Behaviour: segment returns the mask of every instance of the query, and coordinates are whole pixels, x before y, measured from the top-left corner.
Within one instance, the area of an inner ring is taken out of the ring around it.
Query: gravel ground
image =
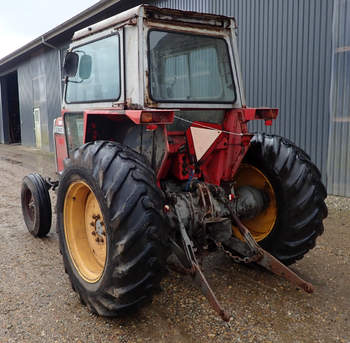
[[[350,209],[350,198],[333,196],[329,195],[326,200],[326,203],[329,209],[336,210],[344,211],[349,211]]]
[[[58,239],[53,226],[52,231],[46,239],[35,239],[27,231],[22,219],[19,194],[22,178],[30,172],[37,171],[45,175],[54,176],[54,164],[52,155],[39,153],[22,147],[0,145],[0,234],[0,343],[9,342],[287,342],[337,342],[350,343],[350,198],[328,197],[329,215],[325,222],[325,232],[318,240],[318,245],[304,259],[293,265],[292,269],[315,286],[315,293],[310,296],[274,275],[257,267],[249,267],[235,264],[219,252],[206,258],[203,269],[219,300],[233,316],[233,320],[228,324],[222,322],[212,311],[206,300],[188,278],[170,271],[162,283],[162,291],[154,299],[152,304],[125,318],[107,319],[90,314],[80,303],[77,296],[72,290],[58,250]]]

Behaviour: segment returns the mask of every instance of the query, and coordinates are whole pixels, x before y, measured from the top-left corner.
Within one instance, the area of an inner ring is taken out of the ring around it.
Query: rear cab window
[[[149,57],[150,83],[150,94],[153,101],[164,102],[211,103],[234,103],[236,100],[236,93],[227,42],[222,38],[202,35],[164,31],[153,29],[148,33]]]

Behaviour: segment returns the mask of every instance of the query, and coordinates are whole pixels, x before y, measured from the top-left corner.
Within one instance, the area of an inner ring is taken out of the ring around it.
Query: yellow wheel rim
[[[106,229],[101,209],[97,200],[91,188],[84,181],[76,181],[70,185],[66,194],[64,205],[64,228],[66,241],[70,256],[77,271],[84,280],[90,283],[95,283],[101,278],[106,262],[106,251],[107,247],[106,240]]]
[[[256,241],[260,241],[267,237],[271,232],[275,224],[277,216],[277,210],[275,193],[271,184],[267,177],[257,168],[249,164],[242,164],[238,170],[235,176],[236,189],[242,186],[251,186],[263,191],[269,196],[269,204],[266,209],[252,219],[245,219],[241,221],[249,230]],[[238,238],[243,239],[237,227],[233,226],[233,232]]]

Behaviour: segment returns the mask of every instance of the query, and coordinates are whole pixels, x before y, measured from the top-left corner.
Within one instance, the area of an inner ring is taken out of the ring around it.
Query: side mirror
[[[64,76],[73,77],[76,75],[78,67],[79,60],[79,56],[77,53],[73,52],[67,52],[65,57],[63,66]]]
[[[82,55],[80,58],[79,71],[79,75],[80,79],[85,80],[90,78],[92,69],[92,57],[89,55]]]

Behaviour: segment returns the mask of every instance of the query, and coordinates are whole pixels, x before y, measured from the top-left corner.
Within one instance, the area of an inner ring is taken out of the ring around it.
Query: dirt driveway
[[[209,257],[204,265],[204,271],[219,299],[235,318],[227,325],[216,317],[205,299],[188,279],[171,272],[162,283],[163,292],[156,296],[152,304],[131,316],[119,319],[105,319],[91,314],[80,303],[77,296],[72,290],[58,250],[58,242],[54,222],[48,238],[35,240],[27,231],[23,223],[20,205],[20,193],[21,179],[30,172],[37,171],[45,175],[54,175],[53,157],[18,146],[0,146],[0,343],[7,342],[287,342],[350,342],[350,199],[330,197],[328,201],[330,207],[329,216],[325,222],[325,234],[319,238],[317,246],[304,259],[293,266],[294,270],[315,286],[315,293],[310,295],[298,290],[287,282],[261,269],[234,264],[224,255],[217,253]]]

